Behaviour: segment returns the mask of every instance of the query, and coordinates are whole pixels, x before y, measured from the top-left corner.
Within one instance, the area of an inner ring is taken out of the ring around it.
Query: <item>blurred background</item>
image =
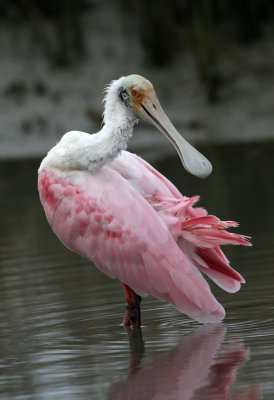
[[[168,114],[178,129],[194,143],[218,143],[274,140],[274,5],[272,0],[254,0],[247,2],[231,0],[172,0],[168,1],[144,0],[137,1],[129,0],[70,0],[59,2],[52,0],[15,0],[11,2],[0,0],[0,49],[1,53],[0,74],[0,158],[42,156],[66,131],[74,129],[95,132],[100,129],[104,85],[121,76],[133,73],[141,74],[152,81]],[[167,152],[165,139],[158,136],[156,140],[148,138],[149,127],[144,126],[131,142],[134,149],[155,144]]]
[[[0,397],[5,400],[26,399],[94,400],[135,398],[146,399],[165,393],[175,399],[190,398],[199,400],[248,399],[274,399],[273,371],[274,367],[273,267],[274,255],[274,6],[273,0],[236,1],[232,0],[70,0],[65,1],[21,0],[0,0],[0,206],[1,218],[0,241]],[[120,325],[124,311],[124,298],[120,283],[105,276],[87,261],[72,253],[61,244],[48,226],[37,192],[37,170],[42,158],[67,130],[80,130],[92,133],[100,130],[104,86],[114,79],[132,73],[143,75],[153,83],[161,103],[176,128],[213,163],[213,174],[205,180],[200,180],[186,173],[172,145],[152,126],[140,122],[128,148],[141,155],[174,183],[187,196],[201,194],[200,204],[224,220],[240,221],[238,232],[252,236],[253,248],[228,247],[223,249],[234,267],[245,277],[247,282],[238,293],[231,295],[211,285],[213,292],[227,310],[226,321],[217,328],[203,329],[169,305],[151,297],[142,300],[143,338],[128,336]]]

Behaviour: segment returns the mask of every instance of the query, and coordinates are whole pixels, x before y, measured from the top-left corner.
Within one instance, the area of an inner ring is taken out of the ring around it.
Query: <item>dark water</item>
[[[124,309],[124,300],[120,283],[103,275],[90,263],[65,249],[54,236],[47,224],[36,191],[36,177],[37,161],[0,163],[0,200],[1,218],[0,241],[0,399],[58,399],[62,400],[111,399],[158,399],[214,399],[274,399],[274,238],[274,144],[234,146],[203,149],[214,165],[214,174],[207,180],[201,181],[184,173],[177,157],[153,164],[170,178],[186,195],[201,194],[203,205],[223,219],[235,219],[241,222],[240,232],[253,236],[254,248],[229,247],[225,249],[232,265],[237,267],[247,281],[240,292],[232,295],[213,287],[215,294],[228,311],[224,324],[202,326],[190,320],[167,304],[151,297],[144,299],[142,305],[143,328],[142,337],[135,332],[126,333],[121,325]]]

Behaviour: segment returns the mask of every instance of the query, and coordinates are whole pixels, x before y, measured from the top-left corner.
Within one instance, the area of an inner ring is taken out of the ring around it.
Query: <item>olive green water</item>
[[[227,317],[223,324],[202,326],[184,316],[167,304],[150,297],[142,301],[142,336],[136,332],[126,333],[121,325],[124,309],[124,299],[120,283],[103,275],[92,264],[72,253],[61,245],[48,226],[36,191],[36,172],[38,161],[0,162],[0,207],[1,211],[0,254],[0,399],[66,400],[107,399],[161,400],[210,399],[274,399],[274,148],[273,144],[206,148],[202,149],[214,165],[214,174],[204,182],[186,174],[176,156],[153,164],[173,181],[185,195],[201,194],[201,204],[223,219],[240,221],[241,225],[238,231],[253,236],[253,248],[229,247],[225,249],[233,265],[243,274],[248,283],[236,294],[228,294],[211,285],[216,295],[226,309]]]

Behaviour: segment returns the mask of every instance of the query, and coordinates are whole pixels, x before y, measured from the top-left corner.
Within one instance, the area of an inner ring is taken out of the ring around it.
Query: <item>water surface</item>
[[[274,393],[274,274],[273,270],[274,250],[274,209],[274,146],[270,143],[263,145],[224,146],[202,149],[214,165],[214,174],[204,182],[186,174],[176,156],[153,163],[157,168],[172,180],[185,195],[201,194],[201,205],[223,219],[235,219],[241,222],[239,232],[253,236],[253,248],[227,247],[225,252],[247,281],[239,293],[231,295],[211,285],[214,292],[227,311],[227,317],[222,324],[202,326],[186,317],[167,304],[151,297],[145,298],[142,303],[142,332],[126,332],[121,325],[124,309],[124,299],[120,283],[103,275],[89,262],[72,253],[61,245],[48,226],[36,190],[36,177],[37,161],[5,162],[0,163],[0,200],[1,218],[0,241],[0,399],[64,400],[111,399],[173,399],[274,399]]]

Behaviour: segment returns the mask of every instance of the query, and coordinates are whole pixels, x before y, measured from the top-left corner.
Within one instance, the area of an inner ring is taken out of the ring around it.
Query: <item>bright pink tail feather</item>
[[[218,285],[223,289],[229,292],[235,292],[240,289],[241,283],[245,283],[244,278],[228,264],[229,262],[220,249],[219,246],[228,244],[250,246],[249,237],[243,235],[227,232],[225,229],[232,227],[237,227],[239,223],[232,221],[221,221],[215,216],[211,215],[207,215],[204,209],[192,207],[193,201],[190,201],[184,209],[180,211],[181,227],[181,235],[184,241],[190,242],[194,245],[192,257],[195,266],[207,275]],[[195,202],[197,201],[197,196],[194,196]]]

